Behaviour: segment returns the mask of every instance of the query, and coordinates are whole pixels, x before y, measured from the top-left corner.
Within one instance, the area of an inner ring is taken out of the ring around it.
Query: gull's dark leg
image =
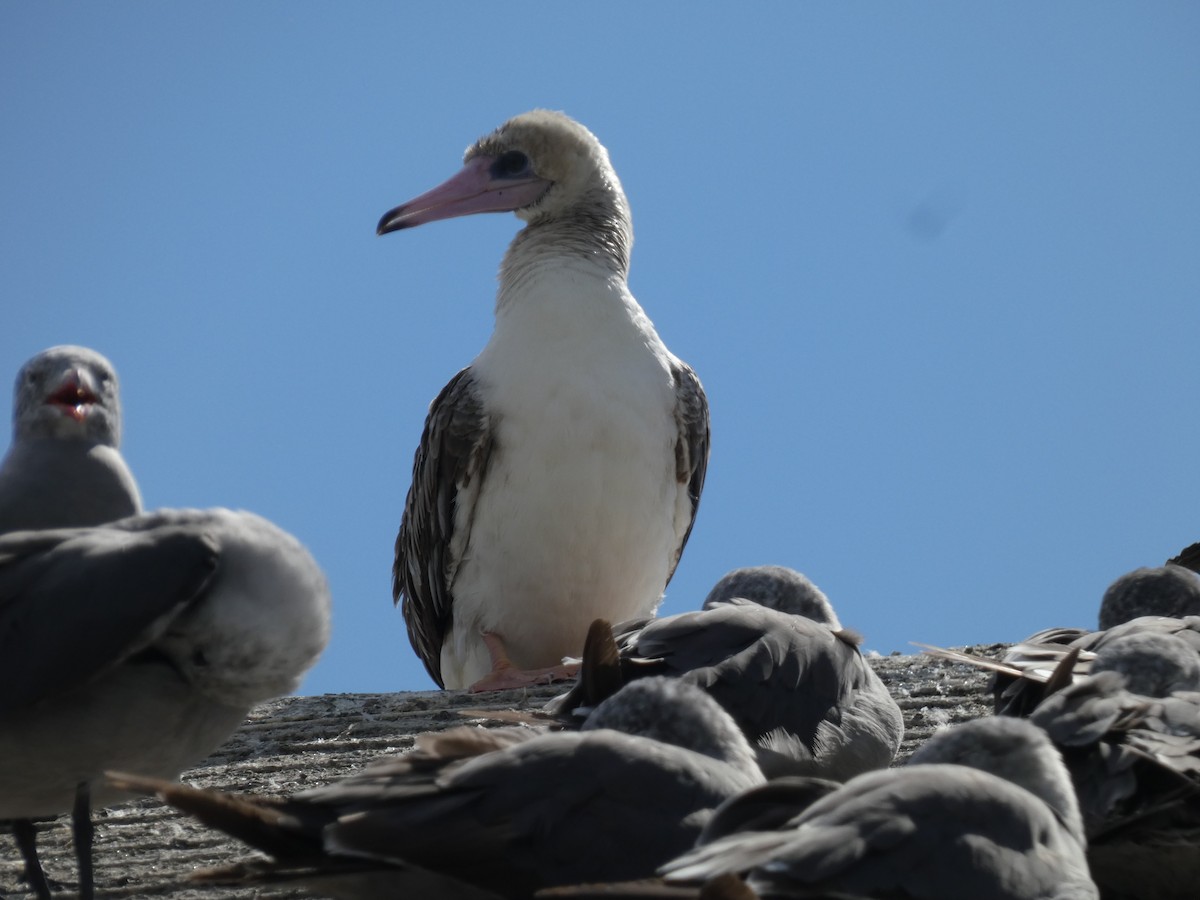
[[[90,796],[90,785],[86,782],[82,782],[77,786],[72,815],[74,842],[79,874],[79,900],[94,900],[94,883],[92,861],[92,851],[94,828],[91,819]]]
[[[49,900],[52,896],[47,879],[37,854],[36,843],[37,828],[31,820],[23,819],[12,822],[12,831],[25,863],[25,877],[39,900]]]

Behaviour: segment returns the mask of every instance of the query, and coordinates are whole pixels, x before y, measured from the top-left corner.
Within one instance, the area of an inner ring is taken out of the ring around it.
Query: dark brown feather
[[[459,560],[451,555],[451,541],[460,505],[472,503],[486,471],[493,446],[491,423],[474,388],[469,367],[458,372],[433,401],[414,460],[412,480],[396,542],[393,575],[393,599],[401,605],[411,643],[435,683],[444,688],[440,666],[442,645],[454,619],[451,586]]]
[[[672,364],[672,372],[676,385],[676,405],[674,413],[679,432],[679,439],[676,445],[676,477],[679,483],[687,485],[692,507],[692,518],[677,549],[666,581],[670,583],[694,524],[705,479],[710,449],[710,423],[707,399],[698,377],[693,369],[684,362],[676,360]]]

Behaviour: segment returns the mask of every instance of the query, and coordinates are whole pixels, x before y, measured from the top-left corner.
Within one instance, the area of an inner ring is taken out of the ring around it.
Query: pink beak
[[[434,221],[485,212],[504,212],[516,210],[536,202],[550,186],[551,182],[532,174],[513,177],[498,176],[491,170],[496,158],[482,154],[471,159],[461,171],[439,186],[385,213],[378,225],[376,233],[380,235]]]

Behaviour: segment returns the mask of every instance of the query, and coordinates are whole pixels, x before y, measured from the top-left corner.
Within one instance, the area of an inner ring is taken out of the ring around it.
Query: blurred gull
[[[59,345],[36,354],[19,369],[14,385],[12,444],[0,465],[0,534],[29,529],[96,525],[141,512],[141,498],[134,478],[120,453],[121,417],[118,379],[112,363],[96,351],[81,346]],[[28,876],[40,893],[48,891],[36,857],[34,825],[25,819],[10,824],[26,859]],[[40,689],[21,680],[6,683],[10,704],[18,690]],[[6,612],[5,601],[0,598],[0,618]],[[0,634],[0,638],[11,640],[13,636]],[[48,617],[39,624],[51,625]]]
[[[335,897],[432,896],[462,898],[525,897],[545,886],[646,877],[694,843],[715,806],[762,781],[750,746],[727,714],[702,691],[676,680],[655,678],[632,683],[599,706],[581,732],[529,733],[529,729],[501,729],[501,749],[488,729],[465,727],[419,739],[416,753],[382,760],[343,781],[280,800],[199,790],[176,784],[113,776],[121,785],[157,793],[164,801],[273,855],[274,862],[245,864],[205,876],[207,880],[238,883],[296,883]],[[441,744],[450,748],[452,759],[444,764],[435,757]],[[468,750],[478,740],[480,755]]]
[[[171,779],[215,750],[259,702],[293,691],[328,641],[330,599],[324,576],[299,541],[251,513],[217,509],[153,511],[103,526],[15,532],[0,537],[0,731],[0,820],[11,819],[37,895],[50,896],[37,857],[32,820],[72,811],[82,897],[92,896],[90,808],[128,799],[99,779],[106,769],[118,768]]]
[[[109,361],[91,349],[75,346],[55,346],[36,355],[23,365],[15,380],[12,443],[0,466],[0,533],[23,529],[94,525],[141,512],[141,501],[137,485],[119,450],[121,418],[117,376]]]
[[[586,128],[561,113],[538,110],[515,117],[467,149],[463,170],[444,184],[382,216],[379,234],[480,212],[514,211],[527,224],[510,245],[501,266],[493,334],[482,352],[445,387],[430,406],[396,543],[393,598],[401,603],[411,642],[433,679],[444,688],[498,689],[565,677],[573,672],[561,659],[579,655],[588,625],[597,618],[619,621],[653,613],[677,564],[694,521],[708,459],[709,423],[707,400],[694,372],[667,349],[626,285],[632,236],[628,203],[604,147]]]
[[[623,623],[614,630],[619,657],[619,677],[612,679],[612,686],[646,675],[670,675],[703,688],[729,712],[759,749],[760,762],[770,778],[783,774],[818,776],[842,781],[868,770],[889,765],[899,746],[905,725],[898,706],[859,650],[860,636],[843,628],[826,596],[801,573],[779,565],[734,569],[712,588],[701,611]],[[587,678],[548,708],[559,714],[594,703],[603,697],[590,695],[592,681]]]
[[[297,540],[255,515],[225,510],[179,510],[140,514],[141,500],[133,476],[119,453],[120,409],[116,374],[108,359],[85,347],[57,346],[37,354],[20,369],[15,388],[13,443],[0,469],[0,559],[0,672],[5,688],[0,698],[0,820],[10,820],[35,894],[49,897],[49,887],[37,857],[35,819],[72,811],[82,897],[92,896],[90,808],[124,798],[95,783],[104,768],[120,767],[170,777],[211,753],[241,722],[253,704],[293,690],[328,640],[329,594],[323,575]]]

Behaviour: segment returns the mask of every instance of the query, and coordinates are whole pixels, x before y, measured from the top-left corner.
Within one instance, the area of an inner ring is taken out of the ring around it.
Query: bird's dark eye
[[[527,173],[530,167],[529,158],[523,153],[516,150],[510,150],[500,155],[493,164],[491,171],[493,177],[504,178],[511,178]]]

